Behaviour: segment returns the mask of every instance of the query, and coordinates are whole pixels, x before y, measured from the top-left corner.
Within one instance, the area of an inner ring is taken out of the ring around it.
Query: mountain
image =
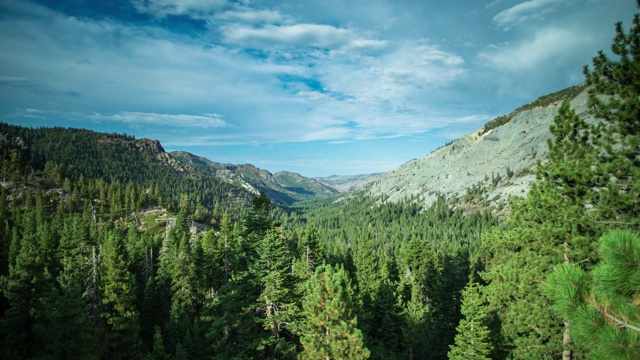
[[[440,196],[450,199],[454,198],[460,205],[469,207],[484,206],[490,204],[504,204],[509,195],[523,196],[528,192],[531,182],[535,180],[534,174],[537,161],[543,161],[548,151],[547,140],[551,135],[548,126],[552,123],[562,99],[571,99],[572,106],[580,116],[587,117],[587,95],[584,84],[547,95],[508,114],[498,117],[479,129],[436,150],[424,158],[412,160],[389,172],[365,188],[366,193],[390,202],[396,202],[410,197],[425,206],[429,206]]]
[[[198,202],[208,208],[213,208],[215,203],[223,204],[223,208],[243,204],[248,205],[253,196],[251,192],[237,184],[226,182],[211,176],[188,164],[183,163],[169,155],[157,140],[137,139],[131,136],[112,133],[108,134],[81,129],[61,128],[28,128],[0,123],[0,154],[11,154],[11,162],[8,167],[13,169],[28,168],[31,175],[26,179],[16,178],[11,180],[15,183],[32,183],[42,177],[54,180],[52,186],[62,186],[67,182],[86,180],[99,180],[114,187],[134,185],[138,187],[137,191],[157,194],[160,206],[176,209],[183,198],[194,208]]]
[[[385,174],[383,173],[375,173],[373,174],[349,175],[334,175],[327,177],[316,177],[315,179],[324,184],[340,191],[341,192],[352,192],[356,190],[360,189],[367,185],[367,184],[380,178]]]
[[[237,165],[217,163],[202,157],[183,151],[176,151],[169,154],[173,157],[183,163],[200,169],[217,178],[227,182],[237,184],[243,188],[255,194],[264,191],[268,197],[280,203],[289,205],[296,201],[336,195],[339,191],[322,183],[316,179],[304,177],[300,174],[284,171],[273,174],[266,170],[258,168],[250,164]]]

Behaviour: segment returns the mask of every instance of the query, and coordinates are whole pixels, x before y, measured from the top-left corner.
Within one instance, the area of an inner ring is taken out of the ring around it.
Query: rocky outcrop
[[[127,151],[136,151],[143,154],[146,154],[152,158],[173,168],[176,172],[183,173],[187,173],[194,170],[188,165],[182,163],[166,153],[164,149],[159,141],[145,138],[141,139],[127,138],[104,135],[97,140],[99,146],[107,147],[113,149],[119,149]]]
[[[485,198],[493,202],[504,202],[509,195],[524,196],[529,190],[530,185],[535,179],[534,172],[537,161],[544,161],[548,151],[547,140],[550,136],[549,127],[555,116],[561,101],[556,101],[545,106],[529,107],[512,115],[510,121],[488,131],[482,128],[438,149],[423,159],[412,160],[386,174],[380,179],[370,184],[366,189],[367,193],[393,203],[408,198],[412,198],[426,206],[430,205],[441,195],[447,198],[461,197],[474,187],[484,189]],[[587,117],[587,91],[582,91],[571,101],[574,110],[583,117]]]
[[[315,179],[326,185],[336,189],[341,192],[352,192],[360,189],[364,187],[370,183],[381,178],[385,173],[375,173],[373,174],[351,175],[334,175],[327,177],[319,177]]]

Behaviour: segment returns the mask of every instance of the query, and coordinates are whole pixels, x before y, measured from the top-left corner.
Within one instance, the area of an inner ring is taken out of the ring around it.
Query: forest
[[[197,172],[182,171],[135,148],[135,137],[63,128],[32,129],[0,123],[0,357],[4,359],[521,359],[640,359],[640,67],[640,16],[636,14],[628,31],[618,23],[612,45],[613,60],[600,51],[584,69],[591,115],[600,121],[590,123],[572,110],[567,100],[562,103],[552,125],[548,159],[537,164],[536,180],[526,198],[511,198],[507,216],[497,216],[492,206],[468,212],[445,197],[426,209],[411,199],[392,204],[358,191],[346,197],[304,201],[285,208],[273,202],[264,194],[251,196],[238,187]]]

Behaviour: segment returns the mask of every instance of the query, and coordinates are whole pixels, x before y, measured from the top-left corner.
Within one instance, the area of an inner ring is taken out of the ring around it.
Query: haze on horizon
[[[287,169],[308,176],[348,175],[388,171],[413,158],[423,157],[439,146],[476,129],[488,121],[538,97],[583,82],[582,69],[600,49],[608,52],[617,20],[627,24],[636,8],[633,0],[509,0],[481,1],[398,0],[349,1],[331,0],[287,1],[265,0],[116,0],[110,1],[0,0],[0,121],[27,126],[64,126],[127,134],[160,140],[167,151],[184,150],[220,163],[250,163],[273,172]]]

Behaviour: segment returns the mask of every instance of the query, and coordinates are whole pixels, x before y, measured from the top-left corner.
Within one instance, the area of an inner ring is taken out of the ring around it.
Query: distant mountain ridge
[[[56,178],[79,177],[117,181],[124,183],[135,182],[147,188],[156,187],[162,191],[162,197],[175,207],[183,194],[193,202],[199,199],[188,197],[194,193],[199,193],[199,187],[207,187],[206,196],[198,200],[209,204],[219,201],[230,203],[249,203],[249,199],[263,191],[274,201],[284,205],[289,205],[297,201],[332,196],[340,192],[312,178],[306,178],[299,174],[284,171],[274,174],[249,164],[237,165],[216,163],[205,158],[182,151],[167,153],[159,141],[120,134],[95,132],[89,130],[57,127],[36,129],[0,123],[0,149],[15,149],[21,154],[25,164],[35,169],[45,168],[58,173]]]
[[[530,185],[535,179],[534,173],[537,161],[544,161],[548,152],[547,140],[551,135],[549,128],[563,99],[571,99],[572,106],[581,117],[588,118],[587,105],[587,94],[584,86],[580,85],[547,95],[506,115],[496,118],[481,128],[434,151],[423,159],[414,159],[387,173],[377,180],[369,184],[363,191],[371,196],[378,197],[384,201],[395,202],[410,198],[426,206],[431,205],[440,195],[462,206],[475,207],[484,207],[490,204],[504,204],[509,195],[524,196],[529,191]]]
[[[218,163],[184,151],[175,151],[168,154],[184,164],[198,168],[221,180],[238,185],[255,194],[264,191],[269,198],[287,205],[297,201],[321,197],[327,197],[339,194],[338,190],[312,178],[308,178],[296,173],[285,171],[278,172],[274,174],[250,164],[235,165]]]
[[[321,182],[342,192],[352,192],[360,189],[364,187],[371,182],[376,180],[382,177],[386,173],[374,173],[372,174],[346,175],[334,175],[326,177],[316,177],[315,179]]]

